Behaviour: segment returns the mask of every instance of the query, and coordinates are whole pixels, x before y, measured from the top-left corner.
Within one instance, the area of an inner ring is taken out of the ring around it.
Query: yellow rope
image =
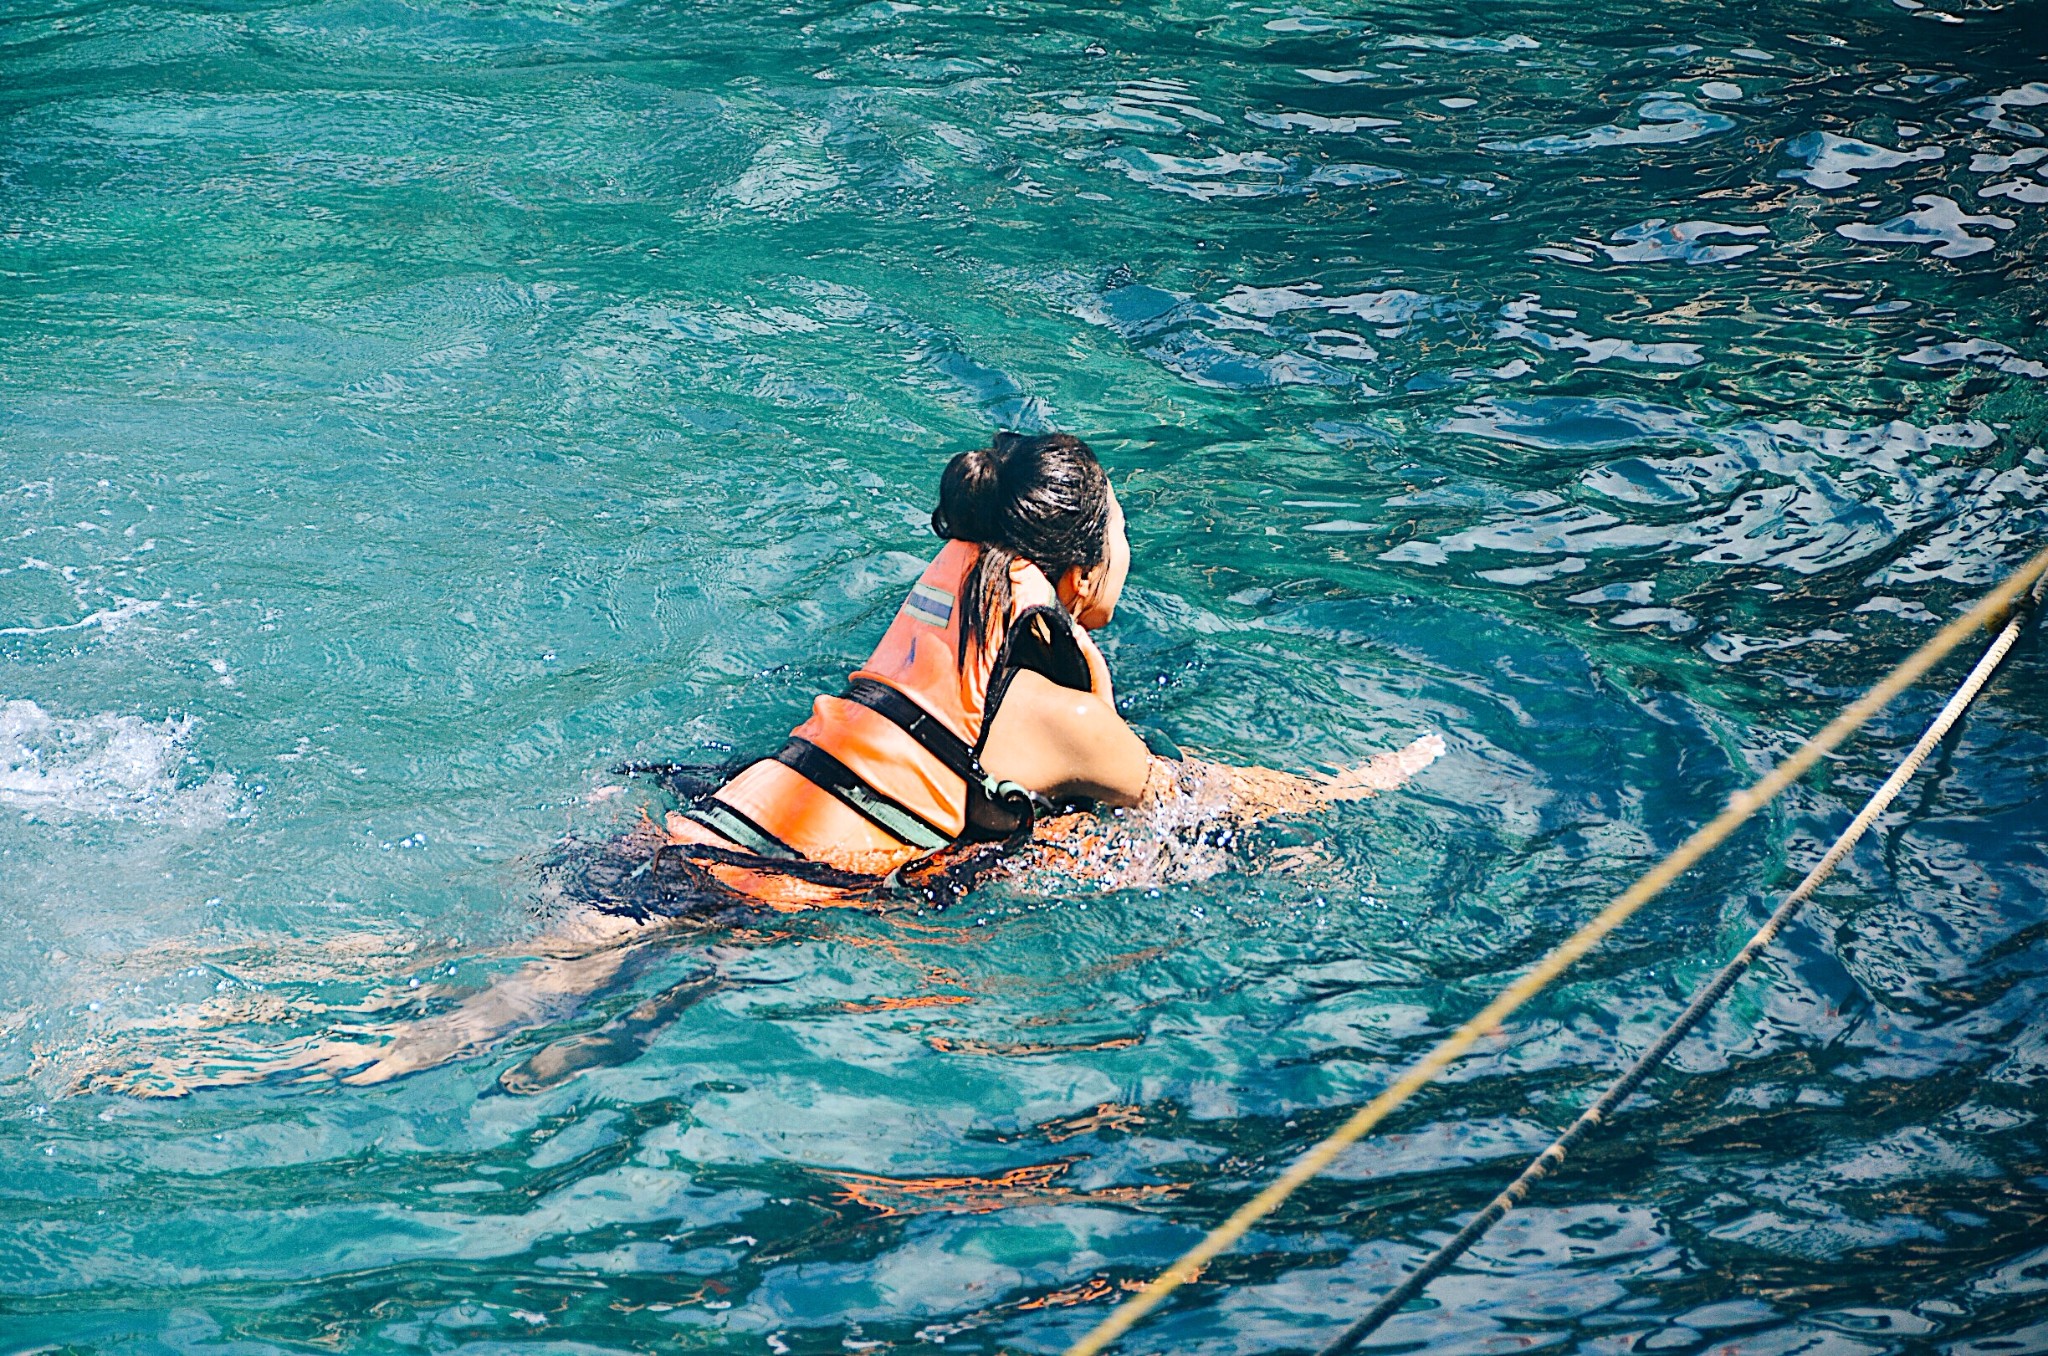
[[[1146,1286],[1131,1296],[1067,1351],[1066,1356],[1096,1356],[1174,1291],[1196,1277],[1210,1261],[1230,1248],[1256,1224],[1489,1033],[1796,780],[1973,633],[2002,616],[2048,567],[2048,549],[2044,549],[1972,608],[1945,627],[1777,767],[1731,798],[1727,807],[1431,1051]]]

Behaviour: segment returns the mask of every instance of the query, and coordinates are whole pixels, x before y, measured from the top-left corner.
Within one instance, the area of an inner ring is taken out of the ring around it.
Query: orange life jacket
[[[1016,671],[1029,667],[1063,685],[1112,699],[1107,666],[1095,645],[1071,619],[1044,573],[1026,561],[1013,564],[1010,615],[995,619],[961,661],[964,582],[982,548],[954,540],[926,567],[868,662],[854,672],[844,693],[816,698],[811,718],[797,728],[780,754],[750,765],[687,816],[757,858],[801,859],[878,877],[975,832],[996,835],[1006,820],[1030,817],[1021,788],[994,782],[980,766],[979,753],[991,718]]]

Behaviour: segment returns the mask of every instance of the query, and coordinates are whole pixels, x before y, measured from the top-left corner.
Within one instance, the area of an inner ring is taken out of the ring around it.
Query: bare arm
[[[1146,804],[1161,803],[1176,797],[1197,797],[1217,806],[1222,815],[1243,822],[1258,822],[1276,816],[1306,813],[1332,802],[1356,800],[1399,787],[1445,752],[1443,738],[1431,732],[1401,749],[1384,752],[1334,774],[1296,774],[1263,767],[1223,764],[1192,756],[1178,763],[1153,758],[1144,798]]]
[[[1249,821],[1308,811],[1329,802],[1359,799],[1400,784],[1445,751],[1435,734],[1332,775],[1299,775],[1256,766],[1240,767],[1193,758],[1177,764],[1151,757],[1140,739],[1108,703],[1093,695],[1061,687],[1033,671],[1018,672],[994,719],[981,756],[987,772],[1053,798],[1084,797],[1112,807],[1128,807],[1197,791],[1220,805],[1228,817]]]

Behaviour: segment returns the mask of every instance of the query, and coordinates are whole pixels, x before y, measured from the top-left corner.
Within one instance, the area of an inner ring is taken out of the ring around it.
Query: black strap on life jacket
[[[984,744],[994,725],[998,711],[1017,673],[1028,668],[1059,686],[1082,692],[1091,691],[1092,679],[1087,660],[1073,629],[1075,624],[1063,608],[1041,605],[1025,609],[1015,617],[1005,636],[986,692],[981,740]],[[1035,623],[1042,617],[1052,638],[1049,644],[1038,633]],[[974,751],[978,757],[980,747],[978,743]]]
[[[953,843],[954,837],[880,790],[829,753],[805,740],[792,739],[776,758],[853,809],[883,831],[927,852]],[[854,679],[840,698],[874,710],[899,727],[944,766],[963,779],[971,794],[986,779],[970,746],[936,718],[896,689],[870,679]],[[737,844],[758,861],[780,864],[804,861],[803,855],[730,805],[707,794],[686,812],[688,817]]]
[[[909,735],[919,746],[966,784],[969,806],[967,835],[978,829],[972,803],[983,798],[1014,820],[1018,828],[998,831],[1013,842],[1028,835],[1035,819],[1051,810],[1051,803],[1013,783],[996,783],[980,764],[979,751],[911,698],[886,683],[855,677],[839,698],[873,710]],[[1017,615],[1008,629],[989,685],[983,739],[1011,680],[1020,668],[1032,668],[1061,686],[1086,691],[1091,683],[1087,664],[1064,609],[1038,605]],[[831,754],[805,740],[793,738],[775,757],[894,837],[926,852],[954,843],[953,836],[869,783]],[[804,861],[802,855],[724,802],[707,795],[685,813],[764,863]],[[1052,637],[1050,645],[1038,635],[1034,622],[1043,615]]]
[[[831,754],[808,741],[793,737],[776,756],[776,761],[788,766],[897,839],[928,852],[954,842],[954,835],[934,825],[899,802],[875,789]]]
[[[1072,617],[1063,607],[1040,605],[1025,609],[1013,620],[998,658],[998,669],[1036,671],[1060,687],[1086,692],[1092,689],[1092,674]],[[1050,640],[1040,636],[1034,622],[1043,617]]]
[[[966,783],[968,804],[962,838],[982,838],[988,834],[973,806],[977,800],[985,800],[1015,822],[1018,828],[997,831],[1000,837],[1027,836],[1037,818],[1051,810],[1051,803],[1015,783],[996,781],[981,764],[978,751],[910,698],[890,686],[870,679],[854,678],[841,698],[868,707],[891,721],[917,741],[922,748]]]
[[[846,871],[800,858],[767,857],[747,851],[733,851],[706,844],[678,844],[665,842],[656,846],[651,857],[634,875],[645,873],[658,884],[664,856],[695,864],[712,863],[759,871],[771,871],[815,884],[848,891],[872,891],[880,878]],[[706,877],[717,885],[716,877]]]
[[[893,687],[875,680],[855,677],[840,695],[841,699],[861,705],[882,715],[905,732],[942,765],[971,785],[984,776],[971,746],[917,703]]]

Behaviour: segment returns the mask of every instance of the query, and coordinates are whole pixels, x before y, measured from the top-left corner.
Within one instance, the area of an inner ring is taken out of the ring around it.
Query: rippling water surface
[[[129,1353],[1057,1350],[1832,711],[2048,535],[2043,264],[2048,112],[2039,8],[1977,0],[1551,5],[861,5],[5,0],[0,57],[0,1350]],[[2014,1352],[2048,1350],[2048,688],[2038,640],[1798,926],[1627,1115],[1384,1336],[1437,1351]],[[603,993],[495,1050],[374,1089],[259,1075],[269,1060],[328,1038],[374,1042],[517,964],[549,853],[661,805],[613,764],[762,748],[868,649],[932,542],[923,526],[941,459],[1001,426],[1076,430],[1105,454],[1129,504],[1139,564],[1109,648],[1131,713],[1222,757],[1327,767],[1440,730],[1451,751],[1405,791],[1263,833],[1209,880],[1133,890],[991,887],[946,911],[836,912],[674,937]],[[1133,1352],[1262,1353],[1326,1339],[1576,1111],[1812,860],[1939,700],[1913,697],[1130,1339]],[[540,1086],[501,1074],[617,1017],[581,1074]]]

